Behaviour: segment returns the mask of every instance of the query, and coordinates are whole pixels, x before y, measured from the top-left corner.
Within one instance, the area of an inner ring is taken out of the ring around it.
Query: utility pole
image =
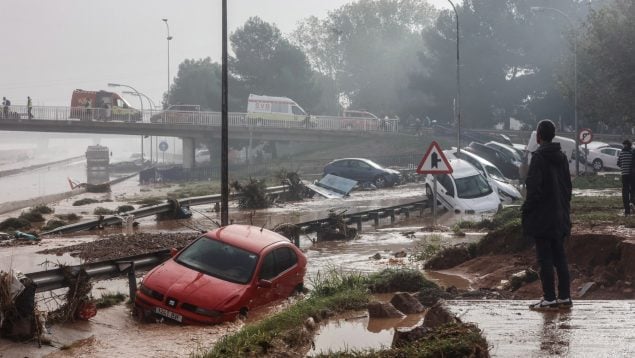
[[[228,206],[229,186],[228,181],[228,61],[227,38],[227,0],[222,0],[222,94],[221,113],[222,111],[221,150],[221,226],[229,225]]]

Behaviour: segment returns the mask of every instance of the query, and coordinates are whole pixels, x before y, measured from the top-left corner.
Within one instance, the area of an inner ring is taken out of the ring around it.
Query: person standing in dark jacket
[[[634,201],[635,189],[633,184],[635,180],[633,173],[633,154],[631,142],[627,139],[622,143],[624,146],[618,157],[617,165],[621,168],[622,190],[622,195],[624,211],[624,215],[627,216],[631,214],[631,205]]]
[[[566,156],[562,151],[559,143],[552,143],[555,133],[555,124],[549,120],[542,120],[537,127],[537,141],[540,146],[532,155],[526,180],[527,195],[522,207],[522,224],[524,236],[533,238],[536,248],[537,258],[540,268],[540,278],[542,283],[543,297],[540,302],[530,305],[530,309],[537,310],[553,310],[561,308],[570,308],[572,304],[570,293],[570,279],[567,261],[564,248],[564,241],[571,231],[570,210],[570,203],[572,192],[572,187],[568,163]],[[556,295],[554,276],[554,266],[558,277],[558,290]]]

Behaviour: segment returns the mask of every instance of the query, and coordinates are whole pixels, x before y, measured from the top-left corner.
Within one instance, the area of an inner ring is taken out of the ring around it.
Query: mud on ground
[[[41,254],[50,254],[61,255],[65,253],[69,253],[73,256],[77,256],[88,262],[94,262],[148,253],[164,249],[177,248],[182,248],[199,236],[198,232],[189,232],[185,233],[162,233],[158,234],[144,233],[137,233],[133,235],[115,235],[102,239],[70,246],[48,249],[37,252]]]
[[[631,299],[635,297],[633,283],[635,279],[635,241],[631,230],[616,230],[615,226],[599,227],[595,226],[591,229],[583,227],[575,230],[565,244],[571,276],[572,298],[577,299]],[[443,272],[460,275],[470,280],[474,289],[501,289],[501,281],[510,279],[512,275],[529,268],[538,271],[535,249],[531,247],[518,251],[509,250],[503,241],[500,248],[495,248],[489,243],[490,253],[476,257],[452,266]],[[526,284],[510,293],[512,299],[533,299],[541,297],[542,293],[540,279]],[[591,286],[587,293],[581,290],[586,284]]]

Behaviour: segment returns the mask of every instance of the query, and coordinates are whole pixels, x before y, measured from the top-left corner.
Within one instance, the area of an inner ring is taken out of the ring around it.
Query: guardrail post
[[[137,285],[135,273],[135,265],[134,261],[130,261],[130,266],[128,270],[129,292],[131,301],[134,302],[136,297],[136,293]]]
[[[359,234],[362,230],[362,216],[357,216],[355,217],[356,227]]]
[[[391,224],[395,222],[395,211],[396,210],[392,209],[388,211],[389,217],[390,215]]]

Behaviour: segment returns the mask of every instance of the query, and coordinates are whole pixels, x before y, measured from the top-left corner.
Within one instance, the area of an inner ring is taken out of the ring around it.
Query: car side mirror
[[[270,288],[272,286],[272,282],[268,280],[262,279],[261,278],[258,282],[258,287],[265,288]]]
[[[170,251],[170,257],[173,257],[177,255],[175,254],[177,254],[179,250],[176,248],[171,248]]]

